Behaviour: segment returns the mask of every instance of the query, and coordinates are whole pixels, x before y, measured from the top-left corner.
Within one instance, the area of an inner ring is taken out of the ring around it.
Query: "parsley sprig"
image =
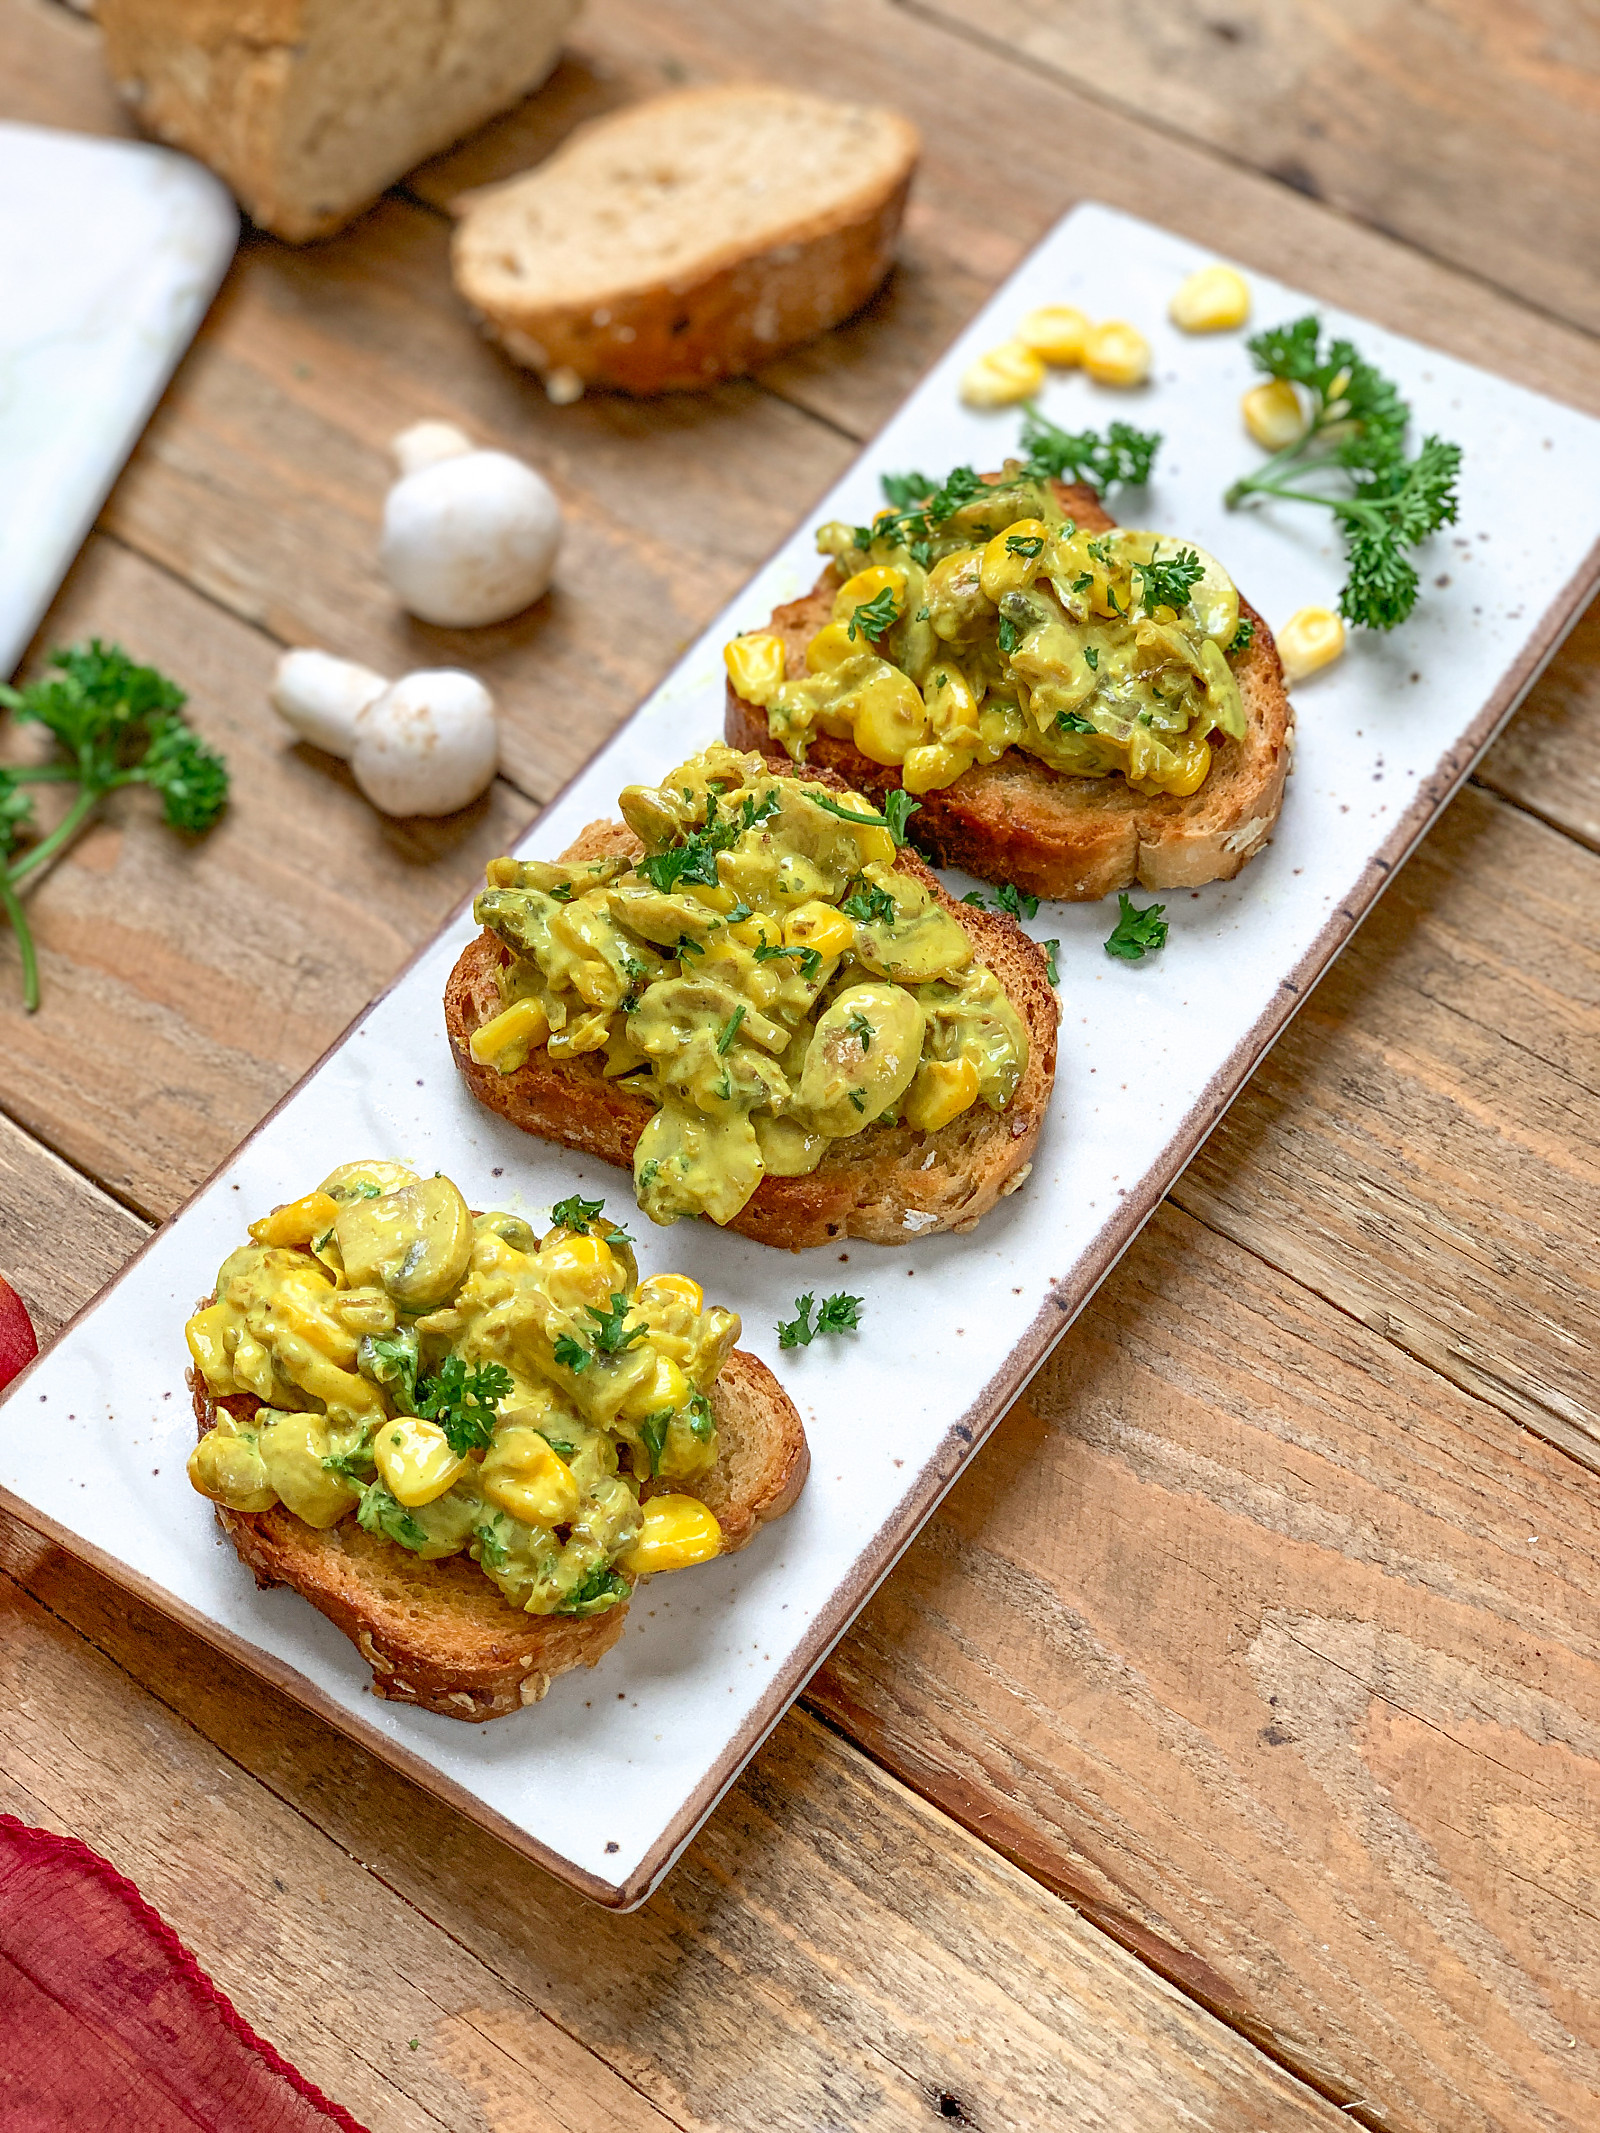
[[[585,1315],[594,1323],[593,1346],[588,1348],[568,1333],[560,1335],[552,1345],[555,1362],[579,1374],[598,1358],[612,1359],[624,1354],[648,1333],[648,1325],[642,1321],[629,1329],[626,1324],[632,1305],[626,1291],[612,1293],[607,1309],[602,1311],[590,1306],[585,1306]]]
[[[181,715],[186,693],[154,668],[138,665],[119,647],[96,640],[51,654],[52,675],[18,691],[0,684],[0,702],[22,722],[41,724],[53,737],[61,753],[49,763],[0,767],[0,904],[17,940],[22,966],[24,1007],[31,1013],[40,1005],[40,986],[35,946],[18,889],[66,848],[106,793],[140,783],[161,794],[164,820],[177,830],[198,834],[211,828],[222,813],[229,789],[227,768]],[[56,828],[21,850],[33,818],[27,785],[76,783],[77,796]]]
[[[1021,892],[1011,881],[997,885],[993,907],[1019,920],[1025,917],[1031,920],[1037,913],[1040,901],[1039,897]],[[983,892],[975,889],[967,893],[961,901],[979,909],[988,908]]]
[[[1160,433],[1145,432],[1120,421],[1112,421],[1103,437],[1093,430],[1071,434],[1050,421],[1030,404],[1025,411],[1020,447],[1026,455],[1025,473],[1028,478],[1086,481],[1102,492],[1115,485],[1140,486],[1147,484],[1163,439]]]
[[[603,1230],[595,1230],[595,1219],[604,1215],[604,1200],[590,1202],[575,1194],[551,1206],[550,1212],[553,1223],[574,1234],[597,1234],[606,1242],[620,1246],[632,1245],[633,1240],[626,1230],[608,1220]]]
[[[719,814],[719,795],[714,791],[708,793],[705,823],[682,843],[639,859],[635,870],[662,894],[670,894],[681,883],[696,883],[712,887],[718,886],[717,855],[731,848],[746,831],[769,820],[782,806],[781,794],[774,789],[759,799],[749,792],[743,794],[738,805],[726,814]]]
[[[836,1334],[859,1330],[859,1312],[865,1299],[841,1291],[830,1296],[818,1307],[813,1292],[795,1298],[795,1317],[789,1321],[780,1321],[777,1326],[780,1348],[785,1350],[809,1345],[819,1333]]]
[[[498,1363],[483,1364],[469,1371],[462,1357],[453,1354],[445,1357],[432,1377],[417,1381],[416,1414],[439,1425],[453,1453],[459,1458],[476,1449],[486,1449],[492,1442],[496,1425],[498,1401],[510,1394],[514,1386],[509,1372]]]
[[[847,626],[847,636],[852,642],[860,635],[875,643],[893,626],[897,618],[896,602],[892,588],[886,585],[869,600],[855,606]]]
[[[1330,510],[1339,522],[1346,547],[1347,575],[1338,606],[1346,620],[1377,630],[1391,630],[1408,617],[1416,604],[1421,580],[1405,552],[1457,517],[1460,446],[1428,434],[1414,458],[1404,448],[1411,410],[1395,386],[1341,337],[1323,343],[1320,319],[1313,314],[1254,336],[1247,345],[1257,368],[1268,377],[1300,386],[1311,400],[1311,419],[1305,434],[1233,484],[1224,497],[1231,508],[1258,494],[1317,504]],[[1331,473],[1346,476],[1343,490],[1303,486]]]
[[[922,803],[900,788],[892,789],[886,794],[882,814],[863,813],[845,806],[826,792],[813,788],[806,788],[807,795],[818,807],[844,821],[860,826],[887,827],[897,848],[908,842],[906,826],[912,813],[920,810]]]
[[[1119,919],[1104,944],[1105,952],[1115,959],[1136,962],[1164,947],[1170,930],[1163,914],[1166,907],[1160,903],[1138,908],[1126,892],[1119,892]]]

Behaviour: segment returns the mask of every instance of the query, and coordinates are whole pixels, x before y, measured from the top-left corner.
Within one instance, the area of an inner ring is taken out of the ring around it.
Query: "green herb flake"
[[[1116,926],[1104,944],[1106,953],[1116,959],[1135,962],[1165,946],[1169,930],[1164,905],[1155,904],[1142,908],[1135,906],[1126,892],[1119,892],[1119,916]]]

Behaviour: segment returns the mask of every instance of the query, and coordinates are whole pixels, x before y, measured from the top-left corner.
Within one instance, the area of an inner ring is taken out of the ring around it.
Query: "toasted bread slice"
[[[1249,728],[1243,741],[1213,737],[1213,765],[1201,789],[1185,798],[1139,795],[1120,777],[1064,776],[1024,751],[1012,749],[993,765],[974,765],[944,789],[923,794],[908,833],[935,861],[1049,900],[1094,900],[1137,885],[1154,890],[1187,888],[1233,878],[1267,841],[1279,815],[1291,758],[1293,718],[1274,641],[1263,619],[1241,599],[1241,612],[1255,628],[1250,647],[1234,664]],[[770,627],[784,639],[790,674],[804,673],[804,647],[830,617],[840,574],[830,564],[810,594],[775,610]],[[807,763],[829,770],[878,802],[901,781],[898,768],[874,763],[847,741],[817,733],[810,742]],[[771,736],[765,711],[741,698],[728,684],[724,736],[732,746],[788,762],[782,743]],[[1099,533],[1115,524],[1091,488],[1056,483],[1063,509],[1080,527]]]
[[[424,1561],[347,1519],[329,1530],[316,1530],[279,1505],[265,1513],[246,1515],[217,1505],[217,1516],[259,1586],[292,1586],[352,1640],[372,1669],[372,1693],[466,1721],[479,1722],[539,1701],[557,1676],[579,1665],[594,1666],[622,1635],[629,1602],[587,1618],[527,1615],[512,1607],[479,1568],[464,1555]],[[673,1492],[698,1496],[722,1526],[725,1553],[744,1548],[760,1526],[784,1514],[796,1500],[809,1469],[809,1449],[798,1412],[761,1360],[737,1349],[729,1358],[709,1395],[720,1436],[718,1464],[696,1482],[671,1482]],[[200,1434],[211,1427],[221,1406],[245,1420],[260,1404],[250,1398],[215,1399],[197,1372],[188,1374]]]
[[[558,398],[595,383],[643,395],[699,387],[748,371],[838,322],[864,302],[886,273],[919,149],[915,128],[890,110],[833,102],[770,84],[744,83],[681,92],[633,105],[581,128],[538,168],[467,198],[452,250],[457,289],[514,359],[538,371]]]
[[[730,1228],[757,1241],[798,1251],[846,1237],[897,1245],[940,1231],[968,1231],[1003,1196],[1021,1186],[1031,1165],[1054,1077],[1058,1010],[1042,952],[1010,917],[957,903],[913,852],[901,851],[896,865],[928,886],[971,936],[978,958],[993,970],[1029,1030],[1029,1062],[1011,1103],[1000,1113],[978,1104],[941,1129],[925,1133],[905,1125],[877,1125],[831,1145],[818,1169],[804,1177],[765,1176]],[[499,975],[510,955],[487,928],[458,958],[445,991],[446,1024],[457,1067],[478,1100],[526,1131],[631,1171],[636,1144],[655,1111],[649,1100],[604,1078],[594,1053],[557,1061],[541,1050],[508,1076],[471,1058],[471,1034],[501,1010]],[[622,822],[591,823],[561,858],[570,864],[644,849]]]

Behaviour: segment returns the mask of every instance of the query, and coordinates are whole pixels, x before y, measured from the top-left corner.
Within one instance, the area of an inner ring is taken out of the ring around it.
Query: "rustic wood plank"
[[[242,2010],[313,2078],[376,2126],[647,2128],[911,2130],[939,2117],[985,2128],[1237,2126],[1282,2133],[1339,2125],[1342,2115],[813,1720],[791,1716],[650,1905],[628,1919],[600,1913],[307,1715],[19,1528],[0,1526],[0,1690],[14,1714],[0,1743],[0,1799],[28,1819],[73,1829],[133,1877]]]
[[[1204,12],[1171,0],[1108,8],[1089,0],[999,0],[979,17],[960,0],[909,0],[914,11],[941,19],[959,34],[1007,49],[1109,109],[1130,113],[1264,171],[1290,187],[1591,330],[1600,329],[1600,51],[1593,11],[1578,0],[1532,0],[1512,10],[1485,0],[1365,0],[1353,7],[1308,0],[1241,0]]]
[[[693,9],[661,9],[644,0],[592,0],[572,28],[567,61],[549,89],[409,181],[440,207],[465,187],[510,174],[546,153],[581,116],[677,82],[757,75],[798,81],[839,96],[881,98],[904,110],[923,129],[924,151],[893,280],[856,321],[761,374],[764,382],[859,437],[874,432],[991,289],[1076,200],[1091,196],[1153,220],[1451,352],[1590,409],[1600,408],[1600,370],[1589,335],[1538,315],[1479,279],[1481,226],[1463,219],[1468,272],[1421,257],[1411,246],[1323,207],[1250,169],[1111,106],[1020,55],[971,41],[972,10],[951,8],[948,23],[889,0],[774,0],[754,11],[734,0],[697,0]],[[1573,268],[1593,275],[1593,259],[1583,254]]]
[[[49,1150],[0,1113],[0,1270],[22,1296],[42,1345],[112,1277],[145,1240],[149,1226],[100,1191]]]
[[[1177,1203],[1483,1398],[1600,1470],[1600,1275],[1591,1246],[1600,1224],[1600,858],[1520,811],[1472,789],[1462,795],[1399,876],[1353,945],[1321,984],[1172,1194]]]
[[[812,1689],[820,1707],[909,1780],[1337,2094],[1364,2124],[1453,2133],[1577,2133],[1591,2124],[1600,2063],[1594,1942],[1587,1900],[1600,1798],[1600,1661],[1592,1631],[1600,1564],[1592,1477],[1185,1214],[1165,1209],[964,1478]]]
[[[4,1108],[117,1195],[148,1214],[167,1214],[225,1155],[480,878],[486,859],[506,847],[532,811],[527,800],[503,783],[463,814],[435,824],[395,824],[374,812],[339,765],[289,739],[264,702],[264,687],[278,647],[112,541],[91,542],[50,615],[43,642],[107,634],[184,682],[196,724],[230,761],[234,799],[220,827],[201,840],[176,837],[137,789],[113,796],[101,817],[29,896],[46,997],[38,1015],[22,1012],[14,942],[0,937],[0,1053],[6,1058]]]
[[[1556,655],[1516,719],[1478,767],[1477,778],[1596,851],[1600,851],[1600,603],[1591,606]]]

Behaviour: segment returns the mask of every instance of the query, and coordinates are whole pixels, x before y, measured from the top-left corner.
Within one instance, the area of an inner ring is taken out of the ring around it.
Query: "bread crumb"
[[[908,1231],[916,1233],[928,1228],[937,1222],[939,1218],[936,1212],[929,1210],[907,1210],[903,1217],[903,1227]]]

